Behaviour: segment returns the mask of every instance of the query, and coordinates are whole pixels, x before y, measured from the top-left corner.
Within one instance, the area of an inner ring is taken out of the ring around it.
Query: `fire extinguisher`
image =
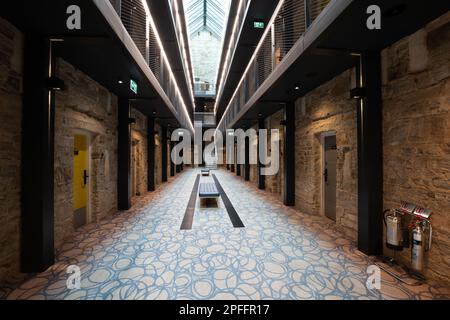
[[[385,210],[383,214],[384,216],[384,221],[386,228],[386,246],[390,249],[397,251],[403,250],[402,225],[402,215],[395,210]]]
[[[417,220],[412,231],[412,238],[411,261],[411,269],[417,273],[422,274],[424,270],[425,253],[431,250],[432,236],[432,227],[429,220]],[[425,238],[427,234],[428,239]]]

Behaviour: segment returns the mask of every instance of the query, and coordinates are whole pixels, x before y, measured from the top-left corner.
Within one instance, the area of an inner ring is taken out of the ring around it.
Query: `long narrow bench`
[[[214,200],[215,202],[215,206],[217,206],[217,200],[220,196],[220,194],[216,187],[215,183],[201,183],[199,187],[199,196],[201,203],[201,207],[206,207],[208,204],[208,200]]]

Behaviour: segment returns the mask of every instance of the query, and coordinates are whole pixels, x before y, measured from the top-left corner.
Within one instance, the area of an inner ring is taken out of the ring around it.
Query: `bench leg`
[[[201,198],[200,201],[200,207],[203,208],[218,208],[218,198]]]

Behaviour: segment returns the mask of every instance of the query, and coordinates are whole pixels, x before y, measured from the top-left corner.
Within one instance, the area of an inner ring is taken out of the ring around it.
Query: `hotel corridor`
[[[37,0],[0,1],[0,304],[11,305],[13,312],[31,310],[17,304],[40,305],[45,311],[32,314],[56,313],[46,303],[100,300],[144,300],[145,315],[163,314],[163,318],[282,319],[281,313],[305,315],[310,304],[316,317],[324,310],[347,316],[395,316],[383,306],[367,308],[360,314],[343,303],[327,303],[323,300],[450,300],[450,1],[410,0]],[[403,319],[429,307],[395,308]],[[83,308],[65,308],[74,315]]]

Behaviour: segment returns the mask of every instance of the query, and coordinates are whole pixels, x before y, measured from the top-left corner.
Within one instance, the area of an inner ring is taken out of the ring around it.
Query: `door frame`
[[[87,140],[87,144],[88,148],[87,147],[88,167],[88,174],[89,176],[88,181],[87,210],[86,221],[86,225],[92,222],[93,221],[92,216],[92,182],[91,184],[92,176],[92,142],[94,139],[94,133],[91,132],[87,130],[79,129],[74,129],[73,132],[73,136],[77,135],[81,135],[86,136]],[[72,191],[72,198],[73,196],[73,189]],[[72,180],[73,178],[73,172],[72,174]]]
[[[325,185],[323,176],[325,169],[325,138],[328,137],[332,136],[336,136],[336,141],[337,139],[337,134],[336,130],[332,130],[330,131],[322,132],[320,135],[320,158],[321,156],[320,165],[320,190],[321,194],[320,199],[320,212],[321,216],[326,216],[325,213]]]

